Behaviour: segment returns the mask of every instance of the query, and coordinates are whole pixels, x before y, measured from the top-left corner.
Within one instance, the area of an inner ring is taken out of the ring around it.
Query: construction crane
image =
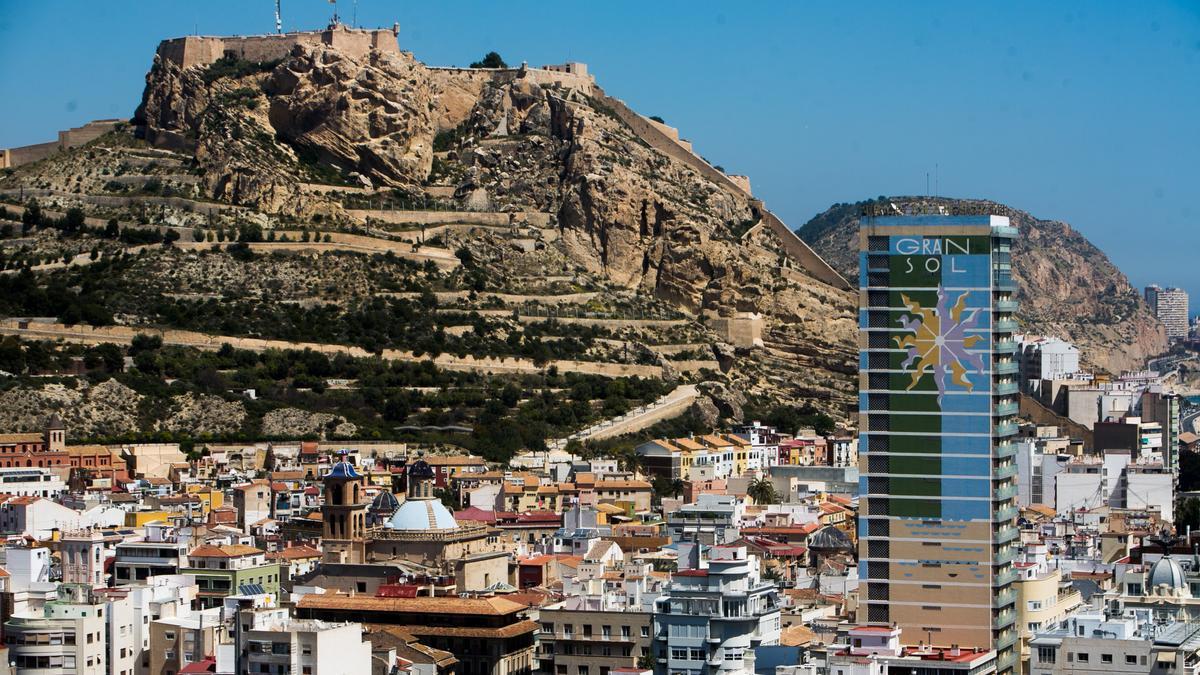
[[[275,22],[276,30],[277,34],[282,34],[281,7],[281,0],[275,0]]]

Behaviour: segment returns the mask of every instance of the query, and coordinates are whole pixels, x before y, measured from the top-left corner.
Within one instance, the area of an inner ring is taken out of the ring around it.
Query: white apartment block
[[[1145,298],[1151,309],[1165,328],[1167,338],[1172,341],[1186,339],[1188,334],[1188,321],[1189,301],[1187,292],[1179,288],[1162,288],[1156,285],[1152,285],[1145,288]]]

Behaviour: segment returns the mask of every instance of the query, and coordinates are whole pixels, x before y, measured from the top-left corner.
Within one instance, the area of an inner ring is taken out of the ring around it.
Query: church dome
[[[385,527],[399,531],[416,531],[458,529],[458,524],[451,513],[438,499],[411,499],[404,502],[400,507],[385,523]]]
[[[396,511],[399,507],[400,503],[393,493],[386,491],[382,491],[373,499],[369,508],[373,512],[390,515]]]
[[[1147,585],[1151,589],[1157,588],[1161,585],[1165,584],[1171,589],[1187,588],[1187,582],[1185,574],[1179,563],[1169,556],[1165,556],[1153,564],[1150,570]]]
[[[362,477],[355,469],[353,465],[343,459],[334,465],[331,470],[326,476],[326,478],[339,479],[357,479]]]
[[[432,467],[423,459],[419,459],[407,468],[407,477],[411,480],[433,479],[435,476]]]

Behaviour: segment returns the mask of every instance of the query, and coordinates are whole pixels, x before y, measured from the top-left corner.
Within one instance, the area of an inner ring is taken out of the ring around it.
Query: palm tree
[[[751,482],[747,489],[747,495],[751,497],[757,505],[775,503],[778,501],[778,496],[772,482],[768,479],[764,477],[760,477]]]

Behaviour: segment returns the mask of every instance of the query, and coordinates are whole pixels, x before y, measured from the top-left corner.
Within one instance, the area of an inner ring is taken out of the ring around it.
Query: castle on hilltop
[[[372,49],[399,54],[398,38],[399,26],[395,23],[391,29],[366,29],[352,28],[340,23],[331,23],[326,29],[318,31],[306,31],[248,36],[217,37],[213,36],[186,36],[162,41],[157,50],[159,58],[172,62],[185,69],[197,65],[207,65],[227,56],[253,62],[275,61],[286,57],[296,45],[331,47],[356,58],[366,57]]]
[[[368,29],[352,28],[335,21],[323,30],[247,36],[185,36],[162,41],[157,50],[158,57],[184,68],[208,65],[226,57],[255,62],[267,62],[286,58],[297,45],[330,47],[357,59],[363,59],[374,50],[397,55],[401,53],[398,42],[399,25],[394,23],[391,29]],[[538,84],[552,84],[580,90],[589,96],[593,93],[594,80],[584,63],[569,62],[562,64],[543,65],[539,69],[525,64],[515,68],[477,68],[429,67],[433,71],[467,73],[493,80],[508,81],[519,78]]]

